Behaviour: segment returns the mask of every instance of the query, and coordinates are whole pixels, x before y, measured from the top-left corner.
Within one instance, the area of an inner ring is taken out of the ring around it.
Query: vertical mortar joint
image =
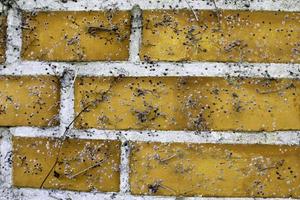
[[[61,76],[61,89],[60,108],[60,115],[59,117],[61,121],[60,122],[61,134],[63,134],[66,130],[66,128],[72,128],[72,126],[69,127],[69,125],[73,119],[73,115],[74,99],[74,84],[76,76],[76,74],[75,70],[69,68],[65,68],[62,73]]]
[[[121,148],[121,154],[120,179],[120,189],[121,193],[126,194],[130,194],[130,190],[129,175],[130,167],[129,165],[130,145],[129,141],[127,139],[123,138],[122,140],[121,138],[122,143]]]
[[[131,10],[131,29],[130,42],[129,57],[129,61],[136,63],[138,63],[140,60],[139,55],[141,39],[142,17],[142,12],[140,7],[138,6],[140,5],[134,5]]]

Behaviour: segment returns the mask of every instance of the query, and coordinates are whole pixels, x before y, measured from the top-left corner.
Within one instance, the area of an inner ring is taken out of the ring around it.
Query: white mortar
[[[300,131],[283,131],[267,133],[263,132],[254,133],[230,132],[203,132],[199,133],[187,131],[115,131],[90,129],[86,130],[71,130],[69,135],[76,138],[91,139],[117,139],[122,141],[121,154],[121,181],[119,193],[97,193],[93,192],[87,193],[55,190],[23,189],[12,188],[11,182],[12,174],[10,161],[11,143],[11,136],[40,137],[58,137],[62,135],[66,127],[72,120],[74,116],[73,102],[74,98],[73,89],[74,78],[79,75],[92,76],[116,76],[122,74],[129,76],[215,76],[223,77],[228,76],[270,77],[277,78],[300,78],[300,64],[234,63],[200,62],[171,63],[163,62],[156,63],[149,68],[150,64],[141,64],[138,55],[141,38],[141,30],[140,12],[137,8],[133,12],[134,19],[132,25],[132,33],[130,37],[130,52],[129,61],[123,62],[97,62],[81,63],[20,61],[21,43],[21,17],[15,8],[8,13],[8,36],[6,56],[6,63],[0,66],[0,75],[51,75],[62,76],[61,101],[61,105],[59,117],[61,122],[60,127],[48,128],[18,127],[1,129],[0,150],[1,169],[0,182],[0,200],[21,199],[82,199],[122,199],[127,200],[132,199],[136,200],[165,199],[231,199],[229,198],[185,198],[144,196],[131,196],[129,190],[129,149],[124,145],[129,141],[185,142],[200,143],[208,143],[279,144],[300,145]],[[190,8],[185,0],[162,0],[158,1],[128,0],[80,0],[76,2],[70,1],[62,3],[58,0],[16,0],[22,10],[32,11],[45,10],[101,10],[111,8],[116,8],[122,10],[129,10],[136,4],[143,9],[151,9]],[[300,0],[255,0],[251,3],[247,0],[216,0],[217,8],[222,9],[238,9],[271,10],[300,11]],[[197,0],[187,0],[193,9],[215,9],[212,3],[207,5],[207,1]]]

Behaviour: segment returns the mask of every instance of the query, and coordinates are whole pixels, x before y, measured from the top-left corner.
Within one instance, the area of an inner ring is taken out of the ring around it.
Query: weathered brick
[[[300,84],[300,80],[284,79],[242,78],[200,77],[125,77],[121,78],[101,77],[79,77],[75,83],[75,111],[79,116],[74,125],[79,128],[120,129],[132,129],[143,130],[147,129],[166,130],[224,130],[257,131],[294,130],[300,130],[300,96],[299,92]]]
[[[157,195],[192,196],[196,195],[222,197],[289,197],[300,198],[300,146],[290,146],[233,144],[204,144],[170,143],[143,143],[137,142],[132,144],[130,163],[131,172],[130,177],[131,193],[138,195],[144,194]]]
[[[5,62],[5,58],[6,42],[6,29],[7,25],[6,18],[5,16],[1,16],[0,14],[0,63],[1,63]]]
[[[211,11],[207,10],[195,11],[199,21],[196,20],[193,12],[189,10],[148,10],[143,12],[143,22],[141,58],[144,60],[163,61],[178,61],[187,60],[231,62],[263,62],[286,63],[300,63],[300,45],[299,41],[300,33],[297,28],[300,26],[300,12],[264,11],[251,11],[227,10]]]
[[[0,126],[51,126],[58,125],[58,119],[60,96],[60,85],[59,81],[57,77],[47,76],[0,76]]]
[[[56,165],[43,185],[43,188],[76,190],[79,191],[86,191],[97,190],[105,192],[115,192],[119,191],[119,185],[120,143],[119,141],[103,140],[90,140],[68,139],[63,143],[58,160],[57,165]],[[57,139],[43,138],[31,138],[13,137],[13,185],[16,187],[28,187],[39,188],[54,164],[57,157],[59,149],[58,146],[59,143]]]
[[[23,32],[22,59],[27,60],[66,61],[81,61],[114,60],[127,60],[129,55],[128,51],[130,31],[130,12],[126,11],[114,11],[101,12],[91,11],[87,12],[83,11],[77,12],[60,12],[55,12],[23,13]]]

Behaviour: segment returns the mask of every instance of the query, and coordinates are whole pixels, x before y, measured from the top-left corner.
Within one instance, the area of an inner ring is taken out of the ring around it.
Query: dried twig
[[[289,89],[294,88],[295,88],[295,85],[292,83],[289,84],[281,88],[274,90],[261,91],[257,89],[256,90],[257,93],[262,94],[267,94],[274,93]]]
[[[43,186],[46,181],[58,163],[59,158],[61,153],[62,147],[66,139],[66,136],[70,128],[74,123],[81,115],[83,113],[89,110],[89,108],[94,107],[95,107],[105,100],[105,96],[109,93],[116,82],[120,77],[114,77],[112,82],[107,90],[101,94],[100,98],[98,98],[90,103],[81,110],[69,124],[65,129],[64,133],[63,133],[62,137],[59,138],[58,145],[58,150],[56,158],[54,163],[45,177],[42,182],[40,186],[40,188],[43,188]]]
[[[221,29],[221,22],[220,11],[216,4],[215,0],[211,0],[213,3],[215,9],[214,13],[215,12],[218,19],[218,29],[216,29],[216,31],[220,31]]]
[[[86,168],[70,176],[67,177],[71,179],[72,179],[90,170],[101,165],[106,159],[101,159],[101,160],[97,162],[93,165]]]
[[[188,0],[185,0],[185,1],[189,7],[192,11],[194,16],[195,16],[196,21],[199,21],[199,19],[196,12],[195,11],[190,4]]]
[[[173,154],[173,155],[163,159],[157,158],[160,162],[165,162],[172,159],[173,158],[177,156],[177,154]]]
[[[192,187],[192,188],[188,190],[183,192],[184,195],[187,195],[192,192],[200,188],[202,186],[200,185],[195,186],[197,187]]]
[[[262,168],[262,166],[261,168],[259,164],[257,167],[259,171],[263,171],[271,169],[276,169],[274,168],[282,167],[285,161],[286,160],[281,160],[276,163],[275,164],[275,165],[267,167]]]
[[[92,35],[94,36],[98,33],[101,32],[116,32],[118,31],[118,27],[117,26],[113,26],[110,28],[100,27],[100,26],[98,27],[88,27],[88,28],[87,32]]]
[[[107,33],[111,33],[115,35],[118,41],[122,41],[128,37],[128,33],[122,34],[122,30],[119,29],[118,25],[112,25],[109,27],[103,27],[101,26],[97,27],[91,26],[87,28],[87,33],[95,37],[96,37],[97,34],[105,32]],[[107,41],[111,42],[112,38],[110,39],[106,38]]]
[[[173,193],[173,194],[177,194],[177,192],[173,189],[167,186],[161,184],[160,187],[169,191]]]
[[[148,188],[151,193],[155,193],[160,189],[158,188],[162,188],[169,191],[174,194],[177,194],[177,192],[173,189],[169,187],[162,184],[162,181],[156,181],[152,184],[150,184],[149,183]]]

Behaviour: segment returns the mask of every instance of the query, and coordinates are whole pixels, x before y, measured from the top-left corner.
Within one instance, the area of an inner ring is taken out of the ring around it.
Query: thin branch
[[[158,158],[159,161],[161,162],[165,162],[177,156],[177,154],[173,154],[173,155],[163,159]]]
[[[188,194],[196,190],[197,189],[198,189],[202,186],[198,185],[196,187],[192,187],[192,188],[183,192],[184,195],[190,195]]]
[[[115,34],[118,30],[118,27],[117,26],[113,26],[109,28],[101,27],[88,27],[88,28],[87,32],[92,35],[95,36],[96,33],[101,32],[115,32]]]
[[[257,93],[262,94],[267,94],[274,93],[282,91],[293,88],[295,88],[295,85],[292,83],[289,84],[284,87],[274,90],[261,91],[257,89],[256,88]]]
[[[86,168],[68,177],[68,178],[72,179],[90,170],[101,165],[106,159],[101,159],[101,160],[97,162],[93,165]]]
[[[220,11],[216,4],[215,0],[211,0],[213,3],[215,10],[216,15],[218,19],[218,27],[217,31],[220,31],[221,29],[221,22]]]
[[[152,184],[150,184],[149,183],[148,188],[151,193],[155,193],[161,188],[162,188],[169,191],[174,194],[177,194],[177,192],[173,189],[167,186],[162,184],[162,181],[156,181]]]
[[[192,11],[194,16],[195,16],[197,22],[198,20],[199,22],[199,19],[196,12],[195,11],[190,4],[188,0],[185,0],[185,1],[189,7]]]
[[[66,139],[66,136],[70,128],[74,123],[81,115],[84,112],[88,111],[89,108],[93,106],[95,107],[105,100],[105,96],[109,93],[114,85],[120,77],[114,77],[112,82],[107,90],[101,94],[101,97],[90,103],[81,110],[69,124],[65,129],[64,133],[63,134],[59,139],[58,144],[58,152],[54,163],[49,171],[43,180],[40,186],[40,188],[43,188],[44,184],[56,166],[57,164],[61,153],[62,147]]]
[[[169,191],[173,193],[173,194],[177,194],[177,192],[173,189],[167,186],[161,184],[160,187]]]

